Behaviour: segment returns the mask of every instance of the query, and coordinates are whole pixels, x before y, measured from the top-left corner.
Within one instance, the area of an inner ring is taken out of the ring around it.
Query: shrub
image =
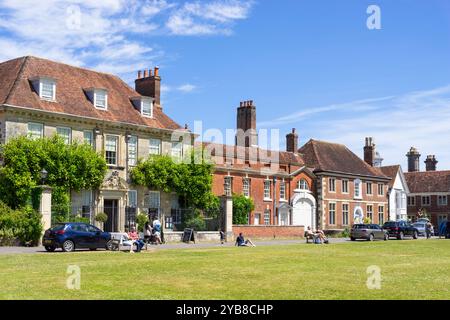
[[[254,204],[253,200],[242,195],[235,195],[237,194],[233,195],[233,224],[241,225],[248,224],[248,217],[250,212],[254,210]]]
[[[56,223],[70,223],[68,222],[77,223],[83,223],[90,224],[90,219],[88,218],[82,217],[78,215],[58,214],[59,215],[55,215],[54,218],[53,222]]]
[[[200,210],[193,209],[191,210],[186,210],[183,217],[183,222],[182,224],[183,228],[191,228],[195,230],[196,231],[205,231],[206,229],[206,223],[202,215]]]
[[[136,218],[136,221],[138,226],[138,230],[139,232],[143,232],[144,231],[144,227],[145,223],[149,221],[148,215],[140,213]]]
[[[12,241],[19,240],[21,244],[28,244],[37,245],[42,233],[42,221],[41,223],[42,216],[36,211],[29,206],[14,210],[10,208],[2,202],[0,202],[0,230],[1,244],[5,244],[5,242],[10,245]]]
[[[98,213],[95,217],[95,221],[103,223],[107,222],[108,218],[108,215],[106,213],[102,212]]]
[[[343,232],[342,231],[341,236],[342,238],[346,238],[350,237],[350,230],[349,228],[345,228]]]

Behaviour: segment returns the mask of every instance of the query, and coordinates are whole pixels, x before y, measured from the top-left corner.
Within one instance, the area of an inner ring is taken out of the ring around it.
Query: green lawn
[[[118,252],[92,252],[14,255],[0,255],[0,299],[293,299],[450,299],[450,240],[392,241],[385,242],[364,242],[321,245],[298,245],[239,248],[234,247],[148,251],[140,254],[133,254]],[[366,268],[371,265],[380,266],[382,274],[382,290],[368,290],[366,286]],[[66,283],[68,265],[78,265],[81,269],[81,290],[67,290]]]

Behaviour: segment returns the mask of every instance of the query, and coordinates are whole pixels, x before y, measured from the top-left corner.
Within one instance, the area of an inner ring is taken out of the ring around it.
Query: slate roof
[[[298,150],[307,166],[313,168],[314,172],[325,171],[337,173],[371,177],[383,179],[387,179],[380,169],[370,166],[346,147],[345,145],[321,141],[311,139],[303,146]]]
[[[450,171],[426,171],[422,172],[409,172],[404,174],[409,188],[411,193],[425,193],[442,192],[446,192],[450,193]]]
[[[135,109],[130,99],[140,95],[117,76],[90,70],[31,56],[27,56],[4,62],[0,64],[0,105],[4,104],[52,112],[62,113],[77,116],[86,117],[115,122],[121,122],[163,129],[182,129],[180,125],[164,114],[161,108],[154,107],[154,118],[147,118],[142,116],[139,111]],[[34,90],[30,80],[35,77],[49,77],[56,80],[56,102],[42,100]],[[108,90],[108,110],[102,110],[96,109],[85,93],[86,88],[100,88]]]

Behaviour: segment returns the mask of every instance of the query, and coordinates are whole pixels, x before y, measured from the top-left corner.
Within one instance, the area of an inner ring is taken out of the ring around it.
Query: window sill
[[[272,199],[268,198],[264,198],[263,201],[268,202],[272,202]]]
[[[282,203],[286,203],[289,202],[285,199],[279,199],[279,202]]]
[[[107,165],[107,168],[110,170],[123,170],[121,171],[125,170],[125,167],[121,166],[113,165]]]

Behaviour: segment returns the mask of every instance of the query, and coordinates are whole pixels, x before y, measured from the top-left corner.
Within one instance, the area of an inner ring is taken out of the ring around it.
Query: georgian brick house
[[[425,210],[431,218],[431,222],[436,228],[444,221],[448,220],[450,216],[450,205],[449,201],[450,193],[450,171],[438,171],[436,166],[438,162],[434,155],[428,155],[426,161],[426,171],[420,171],[420,154],[416,148],[411,148],[407,155],[409,171],[405,175],[410,191],[408,198],[408,220],[415,221],[419,218],[421,213]]]
[[[349,227],[354,223],[361,223],[365,217],[371,218],[372,222],[382,224],[388,217],[387,213],[388,207],[387,194],[390,178],[385,176],[378,168],[374,167],[375,151],[374,146],[366,140],[365,152],[371,155],[371,165],[358,157],[344,145],[314,140],[310,140],[298,150],[307,166],[312,170],[316,177],[315,182],[315,187],[317,199],[317,213],[319,226],[324,229],[343,229]]]
[[[81,212],[92,218],[97,212],[104,211],[109,215],[106,231],[123,231],[127,222],[126,212],[131,213],[138,211],[170,215],[171,209],[177,207],[176,195],[160,193],[159,191],[131,185],[129,179],[129,171],[137,162],[138,158],[145,158],[150,154],[170,154],[176,157],[181,157],[186,148],[192,143],[192,137],[190,133],[175,122],[164,113],[160,101],[160,78],[158,68],[138,73],[134,89],[130,88],[126,83],[116,76],[76,67],[39,58],[28,56],[0,63],[0,143],[6,143],[10,138],[20,135],[29,135],[33,137],[60,135],[69,143],[76,140],[88,142],[97,152],[103,152],[108,165],[108,173],[103,185],[97,190],[85,190],[81,192],[72,192],[71,196],[73,213]],[[188,137],[180,142],[180,135]]]

